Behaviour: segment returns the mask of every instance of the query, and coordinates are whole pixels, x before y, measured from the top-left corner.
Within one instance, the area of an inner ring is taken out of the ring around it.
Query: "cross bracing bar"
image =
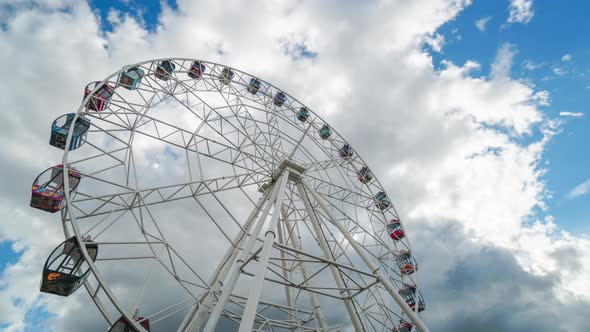
[[[332,224],[337,227],[340,232],[347,240],[356,252],[375,275],[388,292],[416,327],[422,332],[428,332],[430,331],[413,310],[409,306],[400,295],[395,287],[389,279],[370,258],[365,250],[347,231],[338,221],[333,215],[324,202],[320,195],[317,194],[309,185],[305,179],[302,179],[302,184],[320,205],[322,209],[329,217]]]
[[[215,122],[207,122],[208,127],[215,131],[223,137],[226,135],[231,134],[231,130],[240,130],[234,124],[226,120],[224,116],[218,113],[216,109],[210,106],[198,95],[193,91],[187,88],[187,93],[189,93],[195,98],[199,100],[207,109],[211,110],[216,113],[219,117],[219,125],[214,126]],[[272,158],[272,154],[271,154],[266,150],[262,149],[247,133],[243,133],[245,138],[251,141],[255,149],[260,153],[263,160],[270,158]],[[169,95],[179,102],[188,110],[192,112],[192,108],[181,100],[176,96],[173,93]],[[187,86],[181,81],[176,81],[185,87]],[[236,145],[228,139],[227,140],[229,144]],[[154,81],[156,84],[161,86],[160,82]],[[225,130],[223,124],[223,123],[226,123]],[[198,114],[193,112],[197,116],[198,118]],[[203,121],[205,119],[199,118]],[[226,128],[229,126],[231,128]],[[243,131],[245,129],[242,127]]]
[[[281,211],[284,218],[284,222],[287,230],[287,234],[290,241],[292,245],[293,249],[300,251],[302,247],[300,241],[300,236],[298,228],[290,220],[284,208]],[[317,327],[321,330],[325,330],[327,325],[326,321],[323,314],[318,300],[316,294],[310,292],[310,299],[316,321]],[[307,270],[305,266],[305,262],[302,262],[298,265],[304,280],[301,284],[304,288],[308,286],[308,277]],[[301,260],[299,251],[294,255],[297,259]]]
[[[122,129],[132,130],[136,133],[152,138],[160,140],[173,146],[197,153],[216,160],[247,170],[271,170],[263,155],[257,155],[245,151],[247,148],[253,146],[244,144],[240,148],[219,142],[201,135],[196,135],[192,132],[164,122],[155,118],[145,115],[141,115],[143,122],[138,124],[134,127],[129,128],[119,123],[100,117],[103,112],[96,114],[89,114],[88,117],[99,119]],[[139,115],[135,113],[128,113],[138,117]],[[98,127],[93,121],[92,126]],[[198,144],[198,150],[195,144]]]
[[[289,179],[289,170],[284,170],[279,181],[278,193],[274,205],[273,214],[266,230],[264,243],[260,253],[254,283],[251,287],[247,302],[243,314],[239,329],[239,332],[246,332],[252,330],[256,313],[262,290],[264,279],[266,273],[268,261],[270,256],[270,252],[276,236],[275,232],[279,221],[281,207],[284,199],[286,186]]]
[[[291,275],[292,271],[288,269],[286,261],[287,257],[285,252],[281,251],[280,256],[281,254],[281,264],[283,275],[282,273],[283,280],[287,280],[291,279]],[[291,290],[291,288],[285,285],[285,293],[287,304],[291,307],[295,307],[295,304]],[[285,237],[283,233],[283,229],[282,225],[278,225],[277,229],[279,241],[280,244],[285,244]],[[284,210],[281,206],[281,211],[283,223],[285,223],[285,215],[283,212]],[[295,329],[291,329],[292,332],[295,332]],[[288,316],[291,318],[291,315]],[[296,315],[293,317],[297,317]]]
[[[148,205],[152,205],[182,199],[228,190],[254,185],[258,185],[268,178],[268,173],[264,172],[254,172],[244,174],[190,182],[174,185],[163,186],[139,190],[132,190],[113,194],[87,197],[79,193],[76,195],[84,197],[76,197],[70,203],[83,214],[76,218],[81,219],[115,212],[133,209]],[[83,208],[85,203],[94,203],[99,204],[97,208],[95,204],[90,211]]]
[[[324,256],[333,261],[334,258],[322,233],[317,219],[313,210],[310,202],[301,183],[297,183],[299,194],[302,198],[308,213],[308,215],[314,231],[318,240]],[[363,331],[365,330],[358,317],[351,299],[347,296],[343,300],[350,319],[355,330],[356,331]],[[334,265],[330,265],[330,270],[338,288],[343,289],[339,292],[342,294],[346,292],[345,285],[339,270]]]
[[[232,264],[224,280],[221,284],[220,292],[221,293],[215,306],[212,311],[208,320],[204,328],[203,332],[213,332],[224,309],[224,307],[232,292],[238,279],[240,272],[240,267],[251,251],[260,233],[268,215],[275,202],[280,191],[284,189],[285,181],[279,182],[284,186],[273,186],[269,200],[267,201],[263,211],[260,215],[258,220],[249,240],[246,242],[242,252],[238,254],[236,259]]]
[[[241,244],[249,233],[254,221],[260,212],[263,205],[268,199],[269,193],[264,193],[255,206],[255,207],[248,217],[243,227],[234,239],[232,246],[229,248],[213,276],[209,279],[209,290],[200,302],[195,303],[185,318],[178,330],[180,332],[186,331],[192,323],[192,331],[198,332],[205,315],[215,300],[215,293],[218,292],[221,285],[220,280],[225,278],[232,261],[237,256]]]

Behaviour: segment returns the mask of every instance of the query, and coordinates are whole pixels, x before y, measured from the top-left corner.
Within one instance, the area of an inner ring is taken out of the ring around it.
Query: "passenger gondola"
[[[58,246],[51,254],[46,262],[43,270],[40,291],[43,292],[67,297],[76,291],[86,279],[89,275],[90,269],[83,256],[76,237],[71,237]],[[95,261],[98,253],[98,245],[87,238],[83,242],[92,261]]]
[[[48,169],[39,175],[35,180],[32,186],[32,194],[30,204],[30,206],[38,209],[53,213],[62,210],[65,198],[63,184],[63,165],[57,165]],[[80,172],[73,168],[68,168],[68,179],[70,192],[74,191],[77,187],[81,178]]]
[[[51,128],[51,134],[49,144],[65,151],[67,136],[69,131],[75,117],[75,113],[70,113],[61,116],[54,121]],[[80,116],[75,120],[72,136],[68,150],[73,150],[78,148],[86,142],[86,138],[90,125],[90,121],[82,116]]]

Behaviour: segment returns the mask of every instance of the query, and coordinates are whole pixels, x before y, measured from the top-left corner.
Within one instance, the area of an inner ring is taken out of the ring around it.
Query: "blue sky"
[[[12,243],[9,241],[3,241],[5,242],[0,242],[0,271],[3,271],[6,267],[7,265],[12,264],[18,261],[19,257],[19,254],[13,251],[11,247],[12,247]]]
[[[548,145],[543,157],[548,169],[545,179],[553,197],[548,200],[548,210],[542,213],[553,215],[561,227],[572,232],[590,232],[587,217],[590,213],[590,195],[568,198],[568,194],[572,189],[590,178],[590,156],[587,152],[590,135],[588,128],[587,102],[590,94],[590,44],[587,37],[590,32],[590,23],[587,19],[590,3],[577,1],[575,6],[565,6],[564,2],[543,0],[534,2],[534,18],[527,24],[507,24],[505,19],[509,16],[507,1],[475,1],[459,15],[455,21],[448,22],[439,31],[447,41],[441,53],[433,53],[435,65],[440,67],[442,59],[450,60],[459,65],[468,60],[474,60],[481,64],[481,68],[475,75],[488,76],[499,46],[505,43],[512,43],[518,51],[514,58],[512,76],[530,81],[540,89],[550,91],[550,106],[546,107],[547,116],[561,118],[563,132],[555,137]],[[486,17],[490,17],[483,32],[475,26],[475,22]],[[560,112],[584,113],[583,117],[560,117]],[[537,137],[541,134],[537,132],[532,137]]]
[[[153,31],[156,27],[158,23],[158,18],[163,5],[167,6],[172,9],[177,9],[176,1],[172,0],[166,0],[158,1],[154,0],[138,1],[106,0],[89,0],[89,4],[99,12],[102,19],[102,28],[106,31],[112,30],[112,26],[108,23],[107,16],[110,10],[115,10],[129,15],[141,20],[149,31]]]

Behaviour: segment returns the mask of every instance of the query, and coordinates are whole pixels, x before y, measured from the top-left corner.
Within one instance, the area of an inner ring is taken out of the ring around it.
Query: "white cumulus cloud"
[[[510,7],[509,6],[510,14],[508,20],[509,23],[513,23],[516,22],[525,24],[530,22],[534,15],[533,4],[533,0],[511,0]]]
[[[491,16],[487,16],[475,21],[475,24],[477,28],[481,31],[485,31],[486,30],[486,26],[487,24],[492,18]]]
[[[559,115],[565,117],[583,117],[584,115],[584,113],[582,112],[560,112]]]
[[[567,197],[571,199],[588,194],[590,191],[590,179],[573,188],[567,195]]]
[[[518,51],[515,45],[511,43],[504,43],[499,49],[496,55],[494,62],[492,63],[491,76],[498,79],[509,78],[513,62],[514,57],[518,52]]]

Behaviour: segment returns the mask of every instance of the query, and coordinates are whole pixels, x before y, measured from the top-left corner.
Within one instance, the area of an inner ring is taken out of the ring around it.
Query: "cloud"
[[[512,66],[514,57],[518,52],[518,51],[515,45],[511,43],[504,43],[499,49],[496,55],[494,62],[492,63],[491,74],[492,77],[498,79],[505,79],[510,77],[510,73]]]
[[[532,19],[534,15],[533,4],[533,0],[511,0],[510,7],[509,6],[510,14],[508,21],[510,23],[514,23],[516,22],[525,24],[529,23]]]
[[[41,267],[51,249],[63,239],[59,217],[28,208],[30,183],[40,171],[60,161],[62,152],[46,146],[48,126],[58,114],[74,111],[81,99],[81,88],[89,81],[103,78],[124,65],[146,59],[179,55],[205,59],[234,66],[277,85],[322,115],[365,158],[394,201],[410,237],[420,265],[419,284],[427,300],[428,310],[422,314],[435,332],[481,327],[482,320],[504,331],[521,331],[546,317],[567,331],[586,328],[577,321],[587,309],[590,246],[584,237],[562,232],[551,218],[538,217],[535,212],[545,207],[545,170],[539,165],[546,145],[560,128],[541,110],[549,104],[548,93],[510,77],[517,45],[505,43],[499,49],[489,78],[474,75],[480,66],[474,59],[458,65],[448,60],[440,71],[434,68],[432,57],[423,47],[426,38],[439,39],[437,29],[457,16],[470,1],[421,0],[370,3],[347,3],[336,10],[333,3],[236,3],[221,8],[217,2],[179,2],[177,11],[164,11],[156,28],[149,31],[132,16],[111,14],[115,27],[104,34],[93,11],[83,2],[56,3],[55,10],[24,7],[13,12],[5,30],[0,33],[0,59],[9,62],[0,84],[5,94],[0,103],[4,111],[0,116],[4,139],[0,143],[0,163],[12,172],[2,177],[0,238],[17,242],[22,250],[21,259],[3,273],[0,306],[1,319],[12,331],[25,330],[27,311],[44,306],[56,315],[46,325],[57,331],[104,331],[106,324],[84,290],[65,300],[37,293]],[[208,277],[228,245],[198,203],[184,200],[152,208],[156,219],[165,221],[163,231],[190,256],[192,264]],[[181,180],[187,171],[180,151],[169,153],[151,140],[136,141],[137,166],[146,175],[140,179],[146,186]],[[117,296],[130,308],[148,269],[143,264],[102,265]],[[159,273],[140,305],[145,312],[173,303],[179,295]],[[161,118],[183,126],[197,125],[185,112],[163,103]],[[202,201],[230,233],[237,231],[232,219],[211,196]],[[250,207],[243,197],[229,194],[220,197],[231,205],[227,209],[241,221]],[[208,176],[227,171],[209,160]],[[343,315],[338,305],[327,306],[334,321]],[[105,234],[113,238],[129,236],[126,227]],[[183,312],[159,324],[165,329],[182,318]],[[312,60],[305,57],[306,51],[318,55]],[[18,306],[9,298],[21,296]],[[245,276],[240,291],[249,285]],[[568,314],[554,312],[564,306]],[[282,296],[283,288],[270,296]],[[99,167],[98,161],[84,167]]]
[[[572,58],[571,54],[566,54],[560,59],[564,62],[569,62],[573,59]]]
[[[486,30],[486,26],[487,24],[492,18],[491,16],[487,16],[480,19],[475,22],[476,27],[481,31],[485,31]]]
[[[437,52],[441,52],[445,41],[444,36],[439,34],[432,34],[434,35],[429,35],[424,38],[424,42],[431,47],[433,51]]]
[[[559,76],[563,76],[567,74],[567,71],[563,68],[559,67],[555,67],[554,69],[553,67],[553,73]]]
[[[573,188],[567,195],[567,197],[571,199],[579,197],[587,194],[590,190],[590,180],[588,180]]]
[[[524,69],[531,71],[535,70],[544,66],[543,64],[534,62],[535,61],[530,60],[526,59],[528,60],[523,61],[522,66],[523,64]]]
[[[550,106],[550,93],[546,90],[536,92],[533,96],[533,98],[539,106]]]
[[[579,305],[590,309],[590,302],[582,301],[562,302],[562,297],[556,289],[560,283],[560,274],[555,272],[544,275],[532,274],[523,269],[510,250],[500,248],[481,242],[468,241],[463,235],[466,230],[452,221],[448,220],[438,225],[421,223],[422,231],[414,237],[421,242],[430,243],[429,248],[421,247],[419,254],[424,257],[423,270],[425,274],[436,273],[436,277],[429,278],[425,290],[428,303],[445,304],[447,311],[425,311],[430,323],[437,327],[437,331],[522,331],[531,329],[537,331],[553,331],[554,327],[542,323],[546,320],[561,320],[565,306],[575,311],[574,306]],[[578,253],[569,248],[562,248],[551,252],[551,257],[565,268],[575,273],[582,263],[576,258]],[[568,320],[564,321],[560,327],[563,331],[584,330],[584,318],[571,312]],[[447,266],[443,273],[438,266]],[[510,306],[503,305],[510,300]],[[520,314],[514,315],[514,310]],[[567,296],[573,294],[566,292]]]
[[[559,115],[565,117],[583,117],[584,115],[584,113],[582,112],[560,112]]]

